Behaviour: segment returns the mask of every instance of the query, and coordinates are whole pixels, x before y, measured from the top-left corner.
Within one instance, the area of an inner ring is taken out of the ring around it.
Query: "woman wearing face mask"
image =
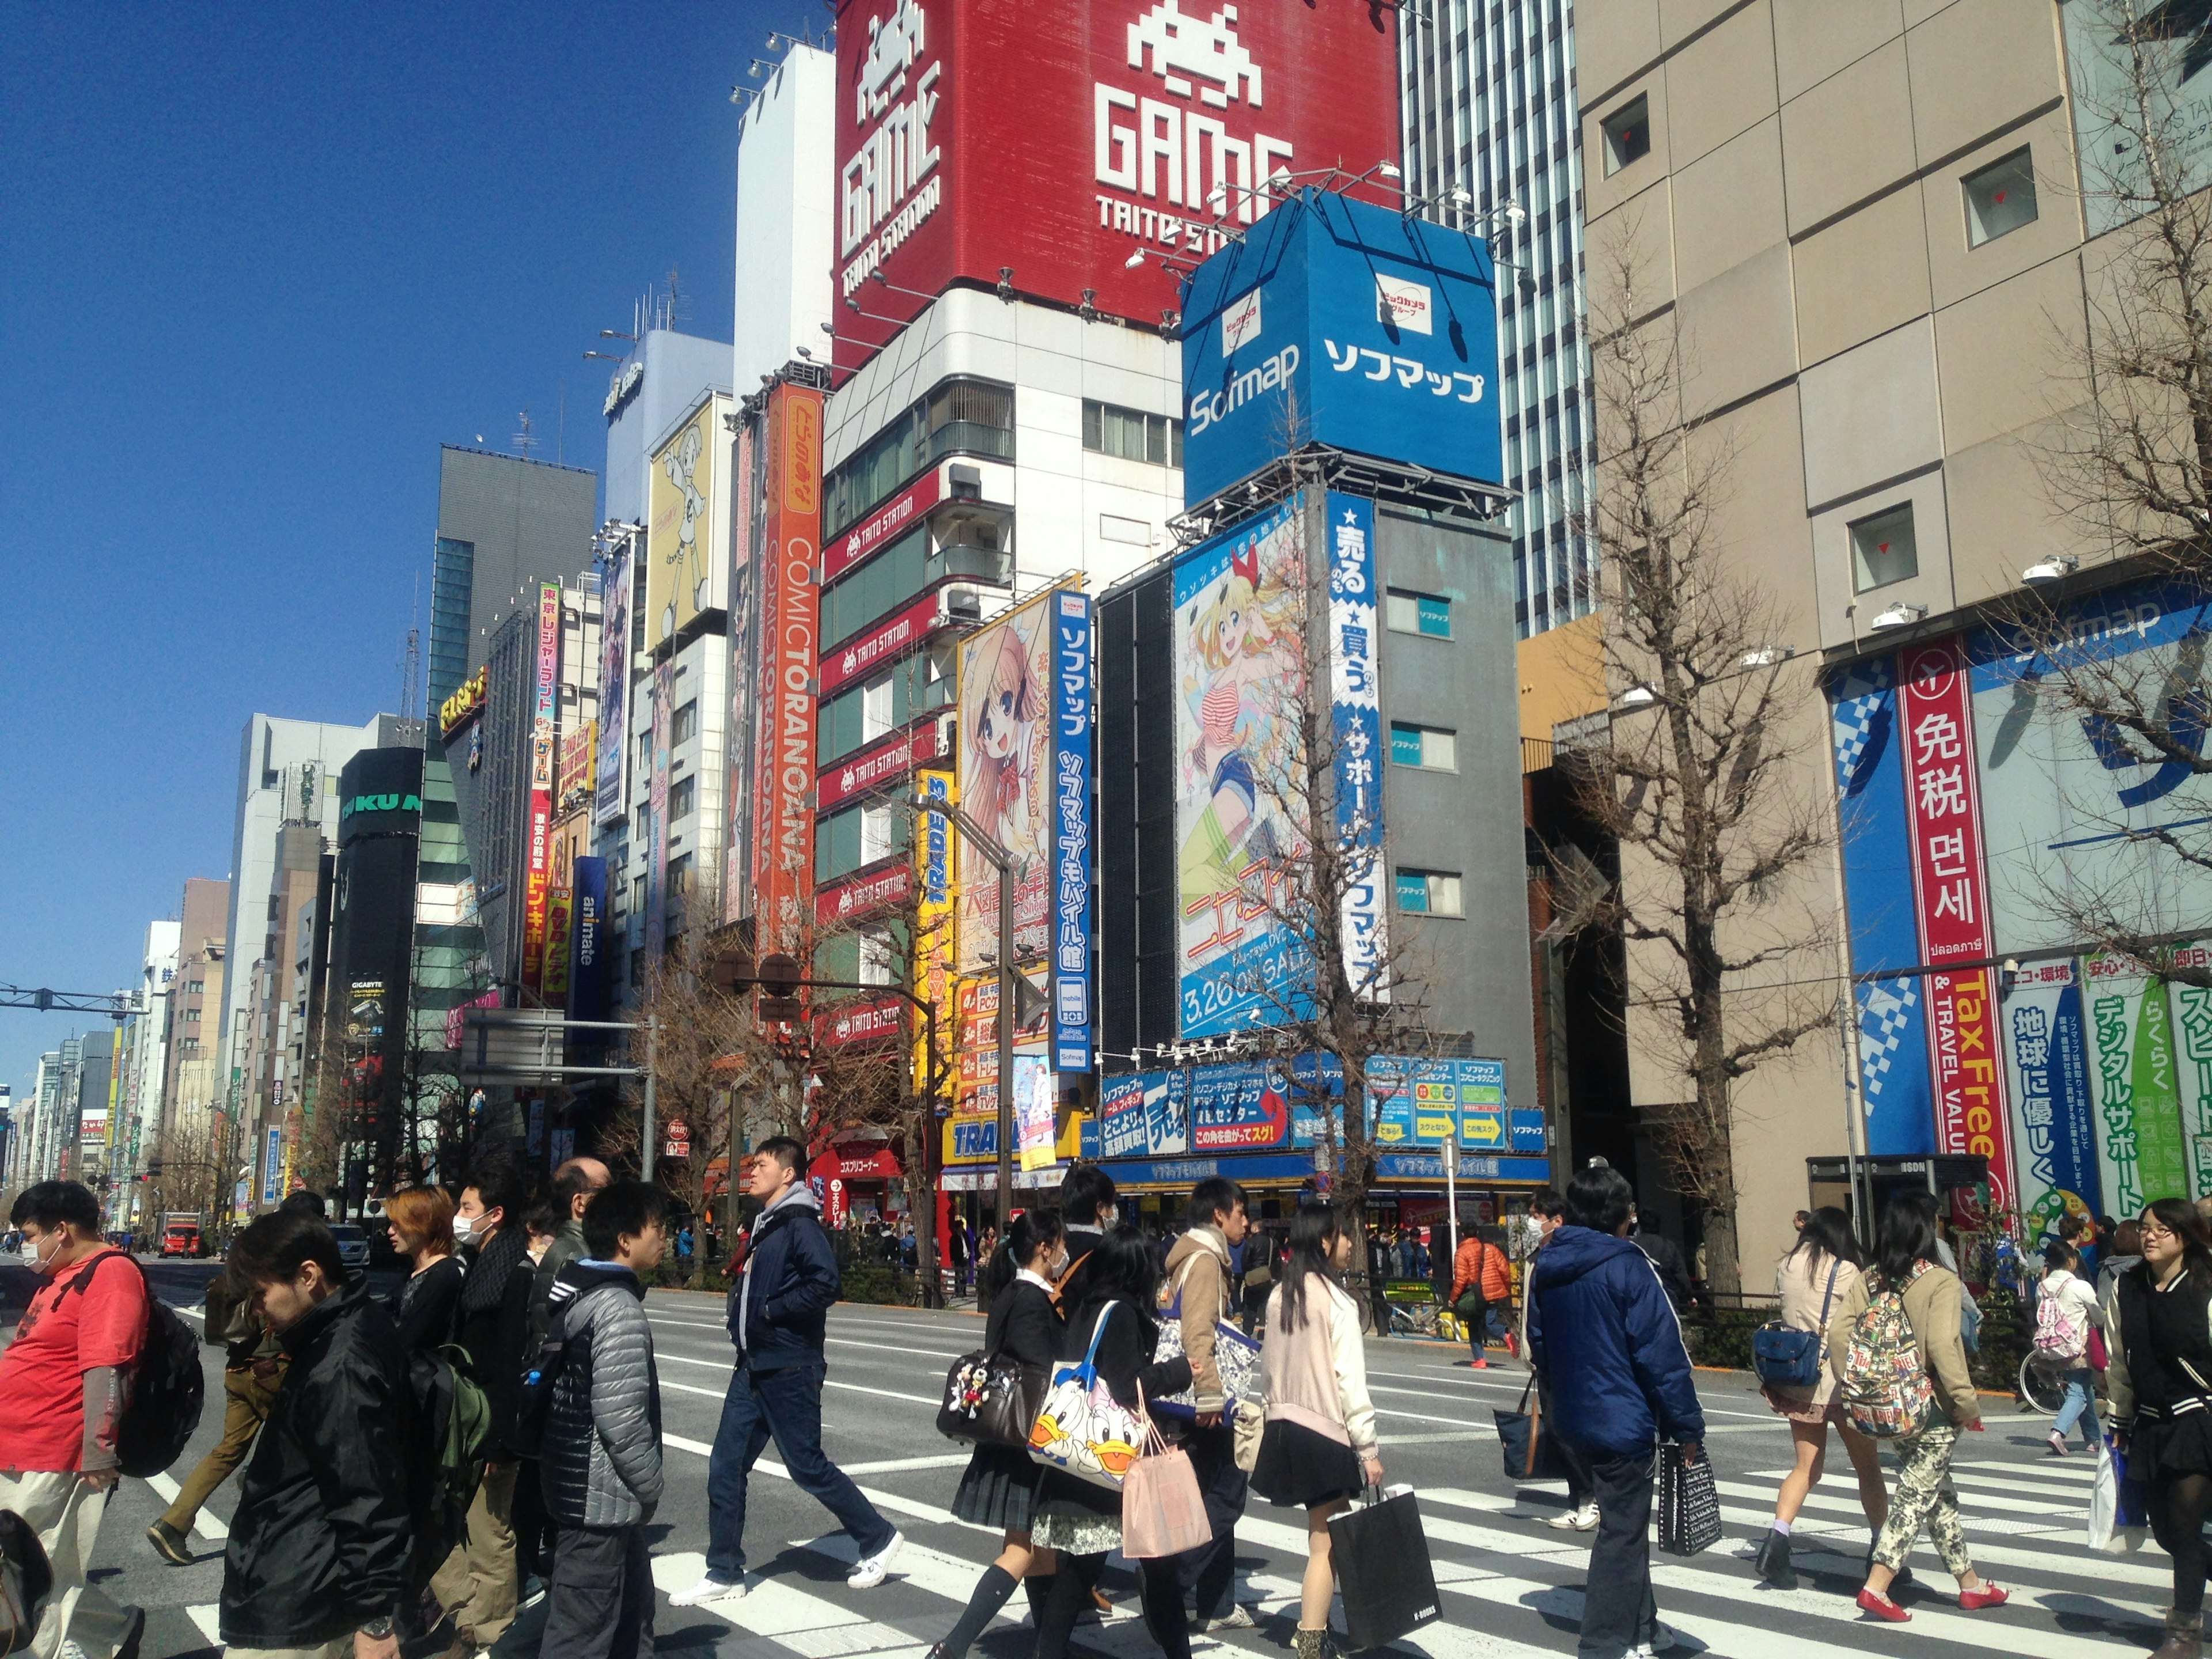
[[[2208,1331],[2208,1310],[2212,1310],[2212,1252],[2192,1205],[2180,1199],[2161,1199],[2147,1206],[2140,1221],[2141,1262],[2119,1275],[2113,1295],[2118,1319],[2108,1332],[2107,1401],[2116,1442],[2127,1452],[2130,1478],[2148,1475],[2149,1518],[2154,1535],[2172,1559],[2173,1602],[2166,1615],[2165,1638],[2152,1659],[2200,1659],[2208,1559],[2202,1524],[2212,1510],[2212,1331]]]
[[[928,1659],[961,1659],[1013,1593],[1016,1583],[1025,1583],[1033,1617],[1039,1615],[1056,1565],[1053,1551],[1033,1548],[1030,1523],[1039,1469],[1022,1448],[979,1444],[974,1451],[951,1507],[958,1519],[1004,1530],[1004,1547],[994,1564],[984,1571],[952,1633],[931,1649]],[[1004,1244],[988,1264],[980,1290],[990,1300],[983,1347],[986,1354],[1005,1354],[1025,1368],[1048,1372],[1059,1355],[1063,1322],[1053,1299],[1052,1285],[1067,1266],[1068,1255],[1059,1211],[1030,1211],[1015,1218]]]
[[[386,1208],[393,1249],[410,1263],[411,1272],[390,1304],[406,1354],[433,1349],[453,1340],[465,1270],[454,1255],[454,1205],[443,1191],[432,1186],[404,1190],[387,1200]]]

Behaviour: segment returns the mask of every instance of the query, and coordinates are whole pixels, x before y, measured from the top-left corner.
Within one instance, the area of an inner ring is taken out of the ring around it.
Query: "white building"
[[[131,1178],[143,1170],[158,1145],[162,1110],[162,1092],[167,1073],[169,1000],[179,963],[182,922],[174,918],[155,920],[149,924],[135,1007],[119,1030],[118,1111],[111,1127],[113,1152],[110,1167],[118,1182],[109,1198],[114,1224],[128,1227],[143,1219],[133,1212]]]

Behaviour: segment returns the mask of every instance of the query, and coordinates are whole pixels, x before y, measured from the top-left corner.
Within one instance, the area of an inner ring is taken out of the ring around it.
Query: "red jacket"
[[[1454,1278],[1450,1300],[1455,1302],[1468,1286],[1479,1281],[1482,1297],[1487,1304],[1504,1304],[1510,1300],[1510,1264],[1504,1250],[1471,1234],[1462,1241],[1455,1259]]]

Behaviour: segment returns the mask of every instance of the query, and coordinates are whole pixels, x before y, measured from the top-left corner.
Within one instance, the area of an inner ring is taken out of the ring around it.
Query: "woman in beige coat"
[[[1790,1531],[1811,1489],[1822,1477],[1830,1425],[1838,1431],[1857,1480],[1861,1503],[1871,1531],[1878,1534],[1888,1513],[1888,1501],[1876,1443],[1850,1427],[1843,1414],[1825,1323],[1861,1285],[1861,1256],[1846,1212],[1828,1206],[1807,1215],[1797,1243],[1779,1262],[1775,1274],[1780,1322],[1793,1329],[1821,1334],[1820,1379],[1809,1389],[1763,1383],[1762,1391],[1771,1408],[1790,1423],[1796,1462],[1778,1492],[1771,1528],[1760,1546],[1755,1564],[1763,1580],[1778,1589],[1794,1589],[1797,1580],[1790,1561]]]

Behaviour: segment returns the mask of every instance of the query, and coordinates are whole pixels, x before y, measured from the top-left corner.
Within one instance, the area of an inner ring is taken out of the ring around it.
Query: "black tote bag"
[[[1504,1468],[1507,1479],[1514,1481],[1567,1480],[1568,1470],[1553,1438],[1543,1423],[1540,1395],[1536,1412],[1529,1411],[1530,1399],[1535,1393],[1536,1376],[1532,1373],[1516,1410],[1493,1409],[1493,1416],[1501,1444]]]
[[[1359,1500],[1329,1521],[1333,1558],[1346,1615],[1346,1651],[1358,1652],[1383,1646],[1440,1617],[1440,1601],[1417,1503],[1411,1487],[1397,1486],[1386,1489],[1367,1488]]]
[[[1712,1466],[1701,1449],[1693,1459],[1680,1446],[1670,1443],[1661,1448],[1658,1499],[1658,1546],[1662,1553],[1684,1557],[1695,1555],[1718,1541],[1723,1533],[1722,1516]]]

